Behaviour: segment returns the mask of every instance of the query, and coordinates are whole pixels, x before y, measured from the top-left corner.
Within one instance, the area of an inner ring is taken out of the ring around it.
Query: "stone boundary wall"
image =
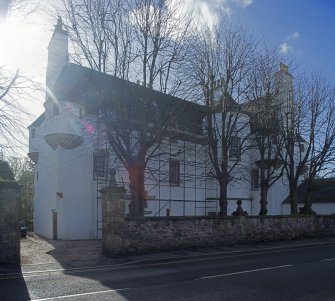
[[[157,217],[135,218],[125,217],[125,190],[120,188],[107,188],[103,193],[103,224],[102,247],[104,256],[114,256],[119,254],[136,253],[187,248],[212,247],[236,243],[242,243],[269,240],[285,240],[308,237],[319,237],[335,235],[335,215],[323,216],[293,216],[239,217]]]
[[[266,240],[286,240],[309,237],[318,237],[335,235],[335,216],[301,216],[297,217],[285,216],[270,216],[266,217],[208,217],[168,218],[125,218],[124,237],[124,252],[131,253],[177,249],[181,248],[212,247],[236,243],[256,242]]]
[[[20,265],[20,214],[21,202],[19,197],[20,191],[20,186],[16,182],[12,182],[0,181],[0,264],[7,264]]]

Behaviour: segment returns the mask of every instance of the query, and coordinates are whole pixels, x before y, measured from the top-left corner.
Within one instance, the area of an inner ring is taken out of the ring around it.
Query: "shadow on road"
[[[157,300],[179,300],[182,294],[183,300],[205,300],[208,288],[202,287],[202,285],[216,282],[199,282],[194,286],[195,269],[196,264],[201,265],[201,260],[197,263],[192,262],[183,270],[176,268],[172,263],[177,260],[170,257],[177,257],[184,258],[190,256],[202,256],[213,252],[213,254],[221,253],[223,249],[206,249],[187,251],[188,250],[128,257],[108,258],[101,255],[101,241],[96,240],[74,241],[53,241],[36,236],[30,240],[25,241],[23,255],[29,256],[28,250],[33,250],[34,256],[29,261],[35,261],[35,271],[43,269],[57,271],[53,273],[48,271],[48,275],[44,279],[40,277],[35,279],[35,284],[28,283],[28,288],[35,293],[36,298],[64,297],[70,300],[116,300],[120,301]],[[304,244],[318,244],[318,240],[305,240],[307,241],[271,242],[264,244],[256,244],[240,246],[231,246],[223,248],[225,252],[243,252],[248,248],[258,250],[264,247],[266,249],[274,247],[281,249],[285,246],[301,245],[298,250],[304,250]],[[17,284],[20,289],[20,299],[14,300],[23,300],[27,293],[24,281],[17,279]],[[232,272],[236,272],[235,265],[241,265],[241,258],[234,263],[226,261],[225,268],[231,269]],[[216,269],[217,261],[209,261],[205,269]],[[275,265],[273,257],[269,257],[271,261],[263,264],[267,266]],[[17,291],[12,287],[7,287],[5,291],[9,294]],[[253,262],[258,264],[263,257],[257,255]],[[324,295],[334,292],[326,285]],[[247,269],[244,263],[237,270]],[[326,258],[333,256],[330,249],[327,254]],[[280,261],[278,265],[286,264],[279,260],[276,254],[275,259]],[[255,269],[254,265],[250,265],[249,270]],[[233,283],[235,278],[231,277],[229,281]],[[270,280],[269,287],[273,288],[273,284]],[[249,256],[243,260],[248,263]],[[180,287],[188,288],[184,292]],[[11,299],[3,299],[0,295],[0,300],[13,300]],[[24,271],[29,267],[22,266]],[[244,287],[248,287],[247,281]],[[241,284],[237,283],[236,288]],[[333,243],[333,239],[328,241]],[[42,284],[45,289],[41,289]],[[216,273],[211,271],[210,274]]]
[[[69,279],[81,278],[81,281],[87,283],[87,287],[83,287],[82,293],[90,286],[89,283],[102,283],[97,290],[116,290],[121,288],[118,282],[112,280],[108,273],[111,273],[106,270],[101,274],[96,271],[92,271],[94,267],[104,267],[112,265],[124,264],[130,261],[129,257],[107,258],[102,255],[101,248],[101,240],[85,240],[71,241],[53,240],[42,237],[31,232],[26,239],[21,241],[21,259],[23,272],[32,271],[52,270],[65,269],[62,273],[74,277]],[[59,297],[67,294],[66,290],[60,290]],[[23,277],[20,286],[25,285]],[[120,296],[122,292],[113,292]],[[45,298],[48,296],[40,296],[40,298]],[[134,299],[121,299],[124,300],[136,300]],[[29,300],[28,296],[25,300]],[[54,285],[57,286],[57,281]]]
[[[0,265],[0,301],[25,301],[30,299],[29,293],[24,279],[22,274],[21,267],[17,266]]]

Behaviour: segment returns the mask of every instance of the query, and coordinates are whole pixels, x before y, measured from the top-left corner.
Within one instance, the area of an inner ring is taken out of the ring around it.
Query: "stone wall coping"
[[[220,220],[225,219],[229,220],[248,219],[274,219],[297,218],[306,218],[311,217],[309,218],[318,217],[334,217],[335,219],[335,214],[331,214],[329,215],[294,215],[296,216],[290,215],[280,215],[258,216],[184,216],[186,217],[180,216],[172,216],[168,217],[164,216],[158,217],[126,217],[125,220],[128,221],[160,221],[175,220]]]

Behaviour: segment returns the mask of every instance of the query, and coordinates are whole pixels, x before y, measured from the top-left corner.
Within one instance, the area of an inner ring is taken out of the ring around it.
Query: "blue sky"
[[[314,69],[319,71],[335,82],[335,62],[334,58],[335,52],[335,0],[183,0],[187,3],[197,3],[200,10],[200,14],[207,19],[217,20],[217,16],[222,10],[222,15],[242,23],[257,36],[272,44],[285,53],[289,61],[294,57],[300,69],[310,71]],[[27,76],[35,78],[44,82],[47,57],[47,46],[51,37],[57,17],[52,18],[44,12],[23,20],[16,16],[8,17],[6,21],[0,19],[0,65],[11,65],[22,70]],[[37,117],[43,110],[43,98],[39,104],[29,105],[29,110]],[[50,3],[39,0],[41,7]]]
[[[237,21],[243,24],[258,37],[263,37],[265,41],[269,42],[286,53],[289,62],[294,57],[300,68],[309,71],[316,69],[335,81],[335,61],[333,57],[335,53],[335,0],[183,0],[186,2],[199,4],[200,14],[206,18],[215,20],[221,9],[223,11],[222,15]],[[10,18],[4,23],[0,23],[0,36],[3,47],[0,48],[0,65],[8,63],[16,65],[24,71],[31,73],[44,81],[47,53],[47,46],[53,30],[56,19],[44,14],[39,14],[26,23],[18,18]],[[41,2],[40,8],[50,2]]]
[[[323,73],[331,79],[335,81],[335,62],[334,58],[335,52],[335,1],[331,0],[227,0],[223,1],[207,0],[207,4],[216,12],[218,7],[223,5],[229,13],[230,18],[237,20],[258,36],[262,37],[285,53],[288,59],[294,57],[301,69],[305,69],[306,71],[317,70]]]

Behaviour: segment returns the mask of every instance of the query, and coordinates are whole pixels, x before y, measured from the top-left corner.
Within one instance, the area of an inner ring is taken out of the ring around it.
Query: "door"
[[[53,210],[52,213],[52,217],[53,233],[53,239],[56,240],[57,240],[57,211]]]

